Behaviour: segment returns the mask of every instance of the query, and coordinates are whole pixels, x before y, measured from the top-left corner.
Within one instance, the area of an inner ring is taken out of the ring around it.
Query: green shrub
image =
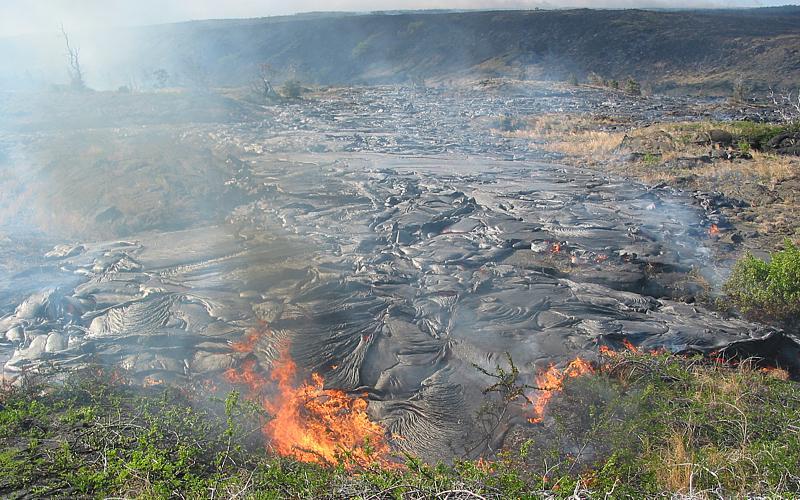
[[[731,101],[734,103],[744,103],[747,99],[750,89],[746,82],[743,79],[739,78],[733,82],[732,88]]]
[[[795,328],[800,318],[800,249],[787,239],[785,245],[785,250],[772,253],[768,263],[750,254],[738,261],[725,287],[725,291],[734,306],[738,308],[748,318],[789,328]]]
[[[739,141],[738,145],[738,149],[743,153],[750,153],[751,149],[750,143],[746,141]]]
[[[660,159],[660,155],[657,155],[649,152],[644,154],[642,158],[643,163],[648,166],[653,167],[658,165]]]
[[[746,142],[754,148],[759,150],[764,148],[770,139],[784,132],[793,132],[800,131],[800,124],[789,125],[785,125],[770,123],[761,123],[749,121],[737,121],[729,124],[730,132],[737,137],[740,142]]]
[[[574,73],[572,73],[568,76],[567,83],[571,86],[577,86],[579,85],[579,81],[577,77]]]
[[[630,95],[634,95],[637,96],[641,95],[642,91],[641,90],[641,86],[639,82],[631,78],[626,81],[625,88],[625,92]]]

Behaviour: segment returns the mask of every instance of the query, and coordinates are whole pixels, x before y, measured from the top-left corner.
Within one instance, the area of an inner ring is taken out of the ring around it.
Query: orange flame
[[[552,365],[544,372],[536,377],[536,387],[539,391],[539,394],[533,402],[535,416],[528,419],[529,423],[541,423],[544,418],[544,413],[546,408],[554,393],[563,389],[563,383],[566,378],[575,378],[587,374],[594,373],[594,369],[591,364],[579,357],[577,357],[569,363],[564,370],[561,370],[554,365]]]
[[[720,230],[718,226],[716,224],[712,224],[709,229],[708,232],[709,236],[716,236],[720,234]]]
[[[609,347],[602,344],[599,348],[599,353],[602,355],[606,356],[613,357],[617,355],[617,352]]]
[[[322,377],[315,373],[311,375],[311,383],[305,381],[296,387],[293,382],[298,369],[285,351],[273,367],[271,377],[278,385],[278,396],[264,403],[264,408],[274,416],[264,427],[264,431],[272,440],[272,445],[278,453],[306,462],[338,464],[346,457],[349,465],[365,466],[378,461],[383,465],[393,465],[387,458],[390,452],[383,428],[368,418],[366,399],[347,395],[343,390],[325,389]]]
[[[788,371],[778,367],[767,366],[760,369],[761,372],[770,377],[781,380],[786,381],[790,380],[790,375]]]
[[[256,343],[263,333],[258,330],[251,328],[246,334],[243,340],[231,343],[231,347],[234,351],[242,353],[247,353],[252,352],[254,348]]]
[[[395,467],[400,466],[388,459],[391,451],[383,428],[368,418],[366,397],[351,396],[341,390],[325,389],[323,378],[317,373],[311,374],[311,381],[295,384],[297,369],[287,350],[282,348],[280,358],[274,362],[269,380],[259,372],[256,360],[251,358],[244,361],[240,369],[230,368],[224,372],[224,377],[232,384],[245,385],[248,389],[248,399],[258,399],[272,417],[262,428],[277,453],[303,461],[324,464],[341,464],[349,468],[379,463],[384,467]],[[230,343],[233,350],[244,353],[251,352],[263,332],[252,329],[242,341]]]
[[[274,364],[270,378],[277,383],[278,395],[265,403],[264,408],[274,416],[264,427],[264,431],[271,439],[272,446],[280,455],[291,456],[301,461],[332,464],[339,464],[346,458],[346,466],[356,465],[363,466],[378,462],[385,466],[395,465],[387,459],[390,453],[383,427],[369,419],[366,399],[350,396],[341,390],[325,389],[322,377],[316,373],[311,375],[311,382],[304,382],[295,387],[296,366],[286,352]]]
[[[207,392],[212,394],[216,394],[218,390],[217,386],[212,379],[206,379],[201,382],[201,387]]]
[[[634,353],[638,353],[638,348],[634,345],[627,339],[623,339],[622,342],[625,348]]]
[[[163,384],[163,380],[157,379],[151,376],[146,376],[143,380],[142,385],[145,387],[149,387]]]
[[[626,339],[622,339],[623,346],[630,352],[635,354],[642,353],[646,353],[652,356],[657,356],[667,351],[662,347],[652,349],[644,351],[639,348]],[[612,357],[618,356],[619,352],[605,345],[601,345],[598,349],[601,356]]]
[[[256,361],[253,359],[247,359],[242,365],[241,371],[238,371],[234,368],[230,368],[224,372],[224,376],[230,383],[235,384],[244,385],[248,387],[250,399],[255,398],[263,389],[268,381],[260,374],[256,370]]]
[[[557,243],[553,243],[551,247],[551,252],[555,254],[555,253],[559,253],[561,251],[562,247],[560,242],[555,242]]]

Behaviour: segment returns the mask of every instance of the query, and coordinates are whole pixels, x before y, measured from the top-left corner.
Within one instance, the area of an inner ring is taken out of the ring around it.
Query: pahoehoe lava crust
[[[126,241],[92,241],[58,246],[46,254],[46,272],[16,272],[13,283],[26,293],[0,321],[3,373],[12,377],[46,363],[70,367],[98,361],[125,369],[135,380],[175,383],[214,379],[247,360],[266,373],[286,348],[302,374],[320,373],[329,387],[368,395],[370,415],[386,427],[396,448],[434,460],[477,454],[496,445],[510,426],[526,421],[516,408],[488,430],[476,415],[492,381],[474,366],[493,371],[511,352],[525,382],[532,383],[540,370],[578,355],[592,357],[599,346],[630,341],[642,349],[708,352],[722,350],[767,354],[778,344],[787,353],[792,340],[769,328],[719,316],[699,306],[679,302],[664,280],[713,267],[706,243],[709,216],[688,195],[668,189],[654,189],[563,166],[515,158],[517,143],[503,143],[488,152],[484,134],[462,144],[454,118],[439,106],[464,107],[433,91],[428,119],[445,122],[441,136],[418,128],[419,115],[402,116],[395,129],[374,116],[380,103],[402,108],[401,98],[382,88],[366,101],[342,110],[336,122],[317,104],[292,104],[257,127],[236,123],[205,135],[229,155],[230,184],[247,196],[219,219],[178,231],[156,231],[126,236]],[[252,330],[260,334],[248,351],[237,348]],[[315,140],[328,140],[324,153],[306,152]],[[279,126],[300,128],[302,135],[282,134]],[[380,139],[363,131],[382,129]],[[352,121],[352,132],[340,128]]]

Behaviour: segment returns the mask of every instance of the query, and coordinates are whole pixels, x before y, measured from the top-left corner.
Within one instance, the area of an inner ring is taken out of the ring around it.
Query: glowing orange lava
[[[542,423],[546,407],[556,391],[562,391],[565,378],[575,378],[587,374],[595,373],[592,365],[578,356],[562,370],[552,365],[544,372],[536,377],[536,387],[539,391],[538,396],[533,400],[534,412],[534,416],[528,419],[530,423]]]

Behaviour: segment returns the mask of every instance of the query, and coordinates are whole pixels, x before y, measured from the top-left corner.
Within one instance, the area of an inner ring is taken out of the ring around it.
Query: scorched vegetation
[[[478,460],[458,460],[451,464],[427,465],[410,456],[395,459],[396,466],[380,465],[377,452],[373,464],[349,461],[344,449],[338,463],[325,466],[280,456],[261,440],[260,426],[272,417],[259,406],[245,402],[235,391],[223,399],[201,399],[196,392],[157,387],[141,388],[118,382],[113,375],[94,369],[57,378],[27,378],[21,386],[4,388],[0,402],[0,495],[12,498],[30,497],[249,498],[502,498],[637,497],[664,494],[692,495],[696,498],[769,494],[792,496],[800,493],[800,395],[783,370],[758,368],[746,361],[737,364],[659,354],[606,352],[592,370],[563,378],[554,390],[547,409],[525,431],[508,437],[505,450]],[[513,388],[514,378],[504,381]]]

